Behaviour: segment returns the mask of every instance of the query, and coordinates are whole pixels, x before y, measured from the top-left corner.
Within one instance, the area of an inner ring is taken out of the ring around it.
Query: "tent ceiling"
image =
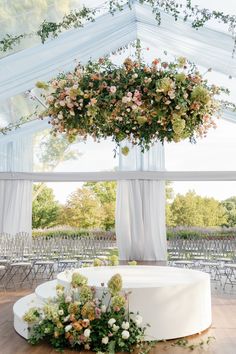
[[[209,64],[215,71],[228,75],[236,76],[236,59],[231,57],[232,41],[231,35],[208,28],[202,28],[197,31],[188,23],[179,21],[175,22],[171,16],[162,13],[162,24],[158,26],[149,6],[136,3],[131,10],[127,7],[123,12],[118,12],[113,16],[108,13],[97,18],[95,22],[86,24],[83,28],[70,30],[60,35],[57,39],[49,41],[43,45],[38,45],[1,59],[0,72],[1,81],[0,90],[0,99],[3,100],[32,88],[38,80],[48,80],[61,71],[73,68],[76,60],[83,62],[108,54],[120,47],[125,45],[138,38],[154,47],[159,51],[166,50],[173,55],[184,55],[197,64],[208,68]],[[226,112],[225,118],[235,122],[235,113]]]

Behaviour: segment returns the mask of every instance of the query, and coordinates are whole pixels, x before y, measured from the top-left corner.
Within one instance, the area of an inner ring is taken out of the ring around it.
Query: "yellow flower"
[[[94,258],[93,265],[95,267],[102,266],[103,264],[102,260],[101,260],[97,258],[95,260]]]
[[[73,272],[71,284],[73,288],[81,287],[83,285],[87,285],[88,279],[84,276],[77,272],[75,272],[74,274]]]
[[[95,319],[95,306],[93,302],[89,301],[87,302],[86,302],[82,308],[81,313],[82,317],[85,319],[89,319],[91,321]]]
[[[210,101],[210,96],[207,89],[204,87],[200,85],[199,85],[195,87],[194,88],[191,95],[191,100],[199,102],[205,105]]]
[[[118,311],[125,306],[126,302],[126,300],[124,296],[120,295],[116,295],[112,297],[112,307],[115,311],[119,310]]]
[[[88,285],[83,285],[80,289],[80,301],[83,303],[88,302],[86,301],[92,300],[93,296],[93,293],[91,289]]]
[[[118,294],[122,289],[122,280],[121,275],[117,273],[113,276],[112,277],[108,282],[108,289],[111,294],[112,295],[114,296]]]
[[[124,156],[127,156],[129,152],[129,148],[126,146],[124,147],[122,147],[121,152]]]

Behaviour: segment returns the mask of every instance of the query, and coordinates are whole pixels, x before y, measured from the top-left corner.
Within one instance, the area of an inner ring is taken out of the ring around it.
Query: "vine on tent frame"
[[[193,28],[198,29],[202,27],[211,20],[215,20],[228,26],[228,32],[231,33],[234,43],[232,51],[233,58],[236,50],[236,16],[234,15],[226,14],[223,12],[200,7],[192,4],[192,0],[185,0],[185,4],[181,4],[178,0],[136,0],[141,4],[146,4],[151,6],[158,25],[161,25],[161,10],[173,17],[175,21],[181,19],[185,21],[189,20]],[[12,50],[17,45],[21,43],[22,39],[34,36],[39,37],[43,45],[47,39],[55,38],[64,30],[74,28],[83,27],[84,22],[89,21],[94,21],[101,8],[97,8],[91,9],[83,6],[81,10],[73,10],[68,13],[70,14],[65,14],[60,22],[55,22],[44,20],[36,32],[24,33],[15,35],[7,34],[0,41],[0,52],[7,52]],[[104,6],[108,7],[108,11],[113,15],[118,11],[122,11],[127,4],[131,8],[132,8],[134,1],[130,0],[107,0],[104,5]]]

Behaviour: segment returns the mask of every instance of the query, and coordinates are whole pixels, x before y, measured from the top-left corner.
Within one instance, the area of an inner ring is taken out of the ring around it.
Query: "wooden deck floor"
[[[187,343],[192,344],[199,343],[202,339],[205,340],[210,336],[214,336],[215,340],[212,341],[209,346],[205,346],[204,350],[198,347],[191,351],[190,350],[177,345],[173,345],[174,341],[168,341],[164,343],[158,343],[150,354],[186,354],[190,353],[221,354],[236,354],[236,295],[218,294],[214,294],[212,299],[213,305],[213,321],[212,326],[206,333],[189,338]],[[46,345],[42,345],[33,347],[30,345],[14,331],[13,324],[12,306],[17,299],[29,293],[31,291],[23,290],[25,291],[1,293],[0,296],[0,354],[54,354],[58,353]],[[75,351],[66,350],[64,354],[73,353]]]

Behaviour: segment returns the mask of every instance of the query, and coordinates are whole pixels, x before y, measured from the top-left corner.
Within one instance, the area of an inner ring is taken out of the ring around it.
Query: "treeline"
[[[65,205],[61,205],[56,201],[52,189],[42,183],[34,185],[33,200],[32,225],[34,229],[51,227],[61,225],[76,227],[82,229],[100,229],[109,230],[114,229],[115,225],[116,184],[116,182],[89,182],[79,188],[69,196]],[[213,198],[203,197],[199,196],[193,191],[189,191],[184,195],[178,194],[173,198],[173,190],[170,184],[167,182],[166,191],[166,197],[167,201],[166,208],[166,222],[168,227],[182,226],[189,227],[193,226],[202,227],[212,227],[219,226],[232,227],[236,226],[236,197],[229,198],[223,201],[219,201]]]

